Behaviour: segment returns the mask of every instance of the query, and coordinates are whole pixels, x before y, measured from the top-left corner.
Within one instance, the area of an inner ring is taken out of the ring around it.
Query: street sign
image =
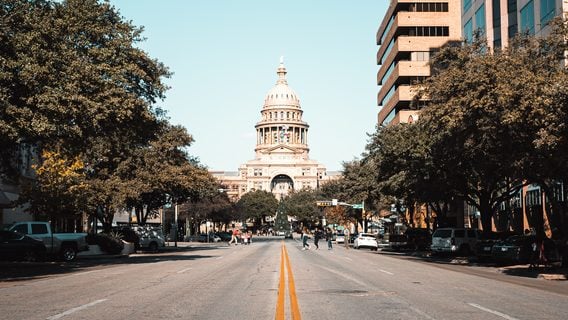
[[[333,206],[333,205],[332,201],[316,201],[317,206],[320,207],[324,207]]]
[[[354,209],[363,209],[363,205],[361,204],[353,204],[352,207]]]

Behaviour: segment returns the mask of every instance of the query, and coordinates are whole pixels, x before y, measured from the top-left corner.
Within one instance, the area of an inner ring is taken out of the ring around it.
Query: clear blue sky
[[[165,82],[171,87],[165,100],[158,104],[168,111],[172,123],[183,125],[196,140],[188,151],[210,169],[236,171],[240,165],[254,158],[256,135],[254,125],[258,122],[265,95],[275,84],[280,56],[284,56],[289,86],[299,95],[304,119],[311,127],[308,135],[311,158],[325,165],[328,170],[341,170],[341,162],[360,157],[368,140],[367,134],[375,131],[378,109],[375,97],[379,89],[376,83],[376,32],[389,4],[388,0],[290,0],[284,1],[262,0],[110,0],[125,19],[145,28],[144,36],[148,39],[140,45],[150,56],[164,63],[175,74]]]

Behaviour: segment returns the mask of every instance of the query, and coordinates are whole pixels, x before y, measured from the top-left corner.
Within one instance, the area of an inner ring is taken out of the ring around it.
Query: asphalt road
[[[513,277],[481,268],[458,266],[386,255],[366,250],[346,249],[342,246],[335,246],[333,250],[327,250],[324,242],[320,250],[302,250],[300,241],[256,241],[250,246],[203,246],[174,252],[170,251],[156,254],[138,254],[125,258],[80,261],[74,264],[45,263],[41,264],[2,264],[0,268],[0,315],[1,319],[276,319],[280,316],[285,319],[313,319],[566,319],[568,312],[568,281],[552,282],[544,280]]]

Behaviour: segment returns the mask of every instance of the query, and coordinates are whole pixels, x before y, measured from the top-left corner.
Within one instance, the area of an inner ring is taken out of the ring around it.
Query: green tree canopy
[[[257,221],[257,222],[266,216],[274,216],[278,207],[278,201],[272,193],[264,190],[254,190],[243,195],[236,204],[236,208],[239,215],[242,220],[246,220],[251,219]]]

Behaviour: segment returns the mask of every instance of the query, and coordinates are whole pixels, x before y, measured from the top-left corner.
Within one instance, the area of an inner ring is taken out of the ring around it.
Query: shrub
[[[87,242],[92,245],[99,245],[101,250],[109,254],[118,254],[122,252],[124,245],[119,235],[113,233],[109,234],[103,233],[99,233],[97,234],[89,234],[87,238]]]

